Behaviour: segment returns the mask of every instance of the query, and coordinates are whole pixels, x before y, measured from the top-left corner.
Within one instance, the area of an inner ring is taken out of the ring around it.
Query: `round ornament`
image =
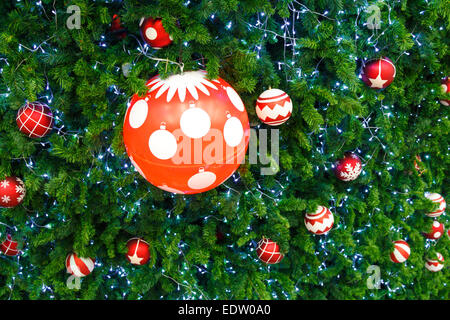
[[[122,39],[126,38],[127,34],[127,30],[123,27],[121,23],[120,18],[117,14],[114,14],[113,16],[110,30],[118,39]]]
[[[23,182],[19,177],[10,176],[0,181],[0,207],[4,207],[9,208],[14,207],[22,203],[26,194],[26,190],[25,186]]]
[[[289,96],[283,91],[279,89],[268,89],[262,93],[258,98],[256,104],[256,113],[260,120],[264,123],[272,126],[276,126],[281,124],[287,121],[290,117],[292,113],[292,102]]]
[[[8,256],[16,256],[19,252],[18,246],[18,242],[12,239],[11,235],[9,234],[8,233],[6,240],[1,243],[0,248],[1,252]]]
[[[424,233],[424,236],[429,239],[433,239],[435,240],[440,238],[444,233],[444,225],[441,223],[437,221],[433,221],[431,225],[431,227],[427,233]]]
[[[304,220],[305,225],[307,230],[317,235],[322,235],[328,233],[332,227],[334,223],[334,217],[330,210],[323,206],[318,206],[316,212],[312,213],[306,213]]]
[[[95,259],[78,257],[75,253],[71,253],[66,257],[66,261],[65,263],[67,271],[67,273],[69,273],[77,277],[83,277],[89,275],[92,271],[94,269]]]
[[[433,202],[435,203],[439,203],[439,208],[436,210],[432,212],[428,213],[426,213],[427,216],[432,217],[438,217],[443,214],[446,208],[446,204],[445,200],[440,194],[436,193],[426,193],[425,196],[427,198]]]
[[[403,240],[393,241],[394,245],[394,251],[390,254],[390,258],[392,262],[397,263],[402,263],[406,261],[409,257],[410,255],[410,248],[407,242]]]
[[[280,262],[284,257],[284,255],[280,253],[280,249],[279,245],[275,242],[269,239],[267,239],[263,237],[258,243],[257,249],[256,249],[258,257],[261,261],[267,264],[276,264]]]
[[[160,49],[167,46],[171,44],[173,40],[171,36],[166,32],[163,26],[162,19],[158,18],[157,19],[149,18],[141,18],[140,25],[139,23],[140,28],[140,32],[142,37],[146,43],[155,49]]]
[[[432,272],[437,272],[441,270],[444,266],[444,258],[441,253],[436,253],[437,258],[435,259],[426,259],[425,266],[426,269]]]
[[[338,160],[335,164],[334,172],[337,178],[343,181],[352,181],[356,179],[360,174],[362,170],[362,164],[360,158],[354,153],[348,152],[344,154],[344,158]]]
[[[420,176],[427,170],[420,167],[423,166],[423,163],[420,156],[418,155],[416,155],[416,159],[414,161],[414,166],[417,171],[419,176]]]
[[[28,102],[18,110],[16,121],[18,127],[20,131],[26,135],[31,138],[40,138],[45,136],[52,130],[53,126],[53,115],[50,108],[45,104],[38,102]]]
[[[139,173],[152,184],[163,190],[174,193],[189,194],[201,193],[216,187],[229,178],[244,160],[250,134],[248,117],[243,103],[236,91],[222,79],[210,80],[206,79],[206,73],[202,71],[193,71],[171,76],[163,81],[158,75],[147,82],[149,90],[145,97],[134,95],[125,116],[123,134],[125,146],[131,162]]]
[[[142,239],[138,238],[133,238],[129,240],[128,239],[127,246],[128,250],[126,256],[128,261],[133,264],[136,265],[143,265],[147,263],[149,261],[150,257],[149,244]]]
[[[396,75],[396,70],[395,66],[389,58],[385,57],[378,59],[374,59],[364,63],[361,69],[361,75],[362,79],[370,88],[377,89],[382,89],[388,87],[393,81]]]
[[[442,92],[445,93],[449,93],[450,91],[450,78],[448,77],[447,77],[443,79],[441,83]],[[444,105],[445,106],[449,106],[450,104],[450,100],[440,100],[440,103]]]

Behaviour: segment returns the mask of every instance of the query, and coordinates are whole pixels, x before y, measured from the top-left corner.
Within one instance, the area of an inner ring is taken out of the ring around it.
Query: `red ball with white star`
[[[11,208],[16,206],[23,202],[24,198],[26,194],[26,190],[25,186],[23,182],[19,177],[10,176],[0,181],[0,206],[2,207]]]
[[[444,233],[444,225],[441,223],[437,221],[433,221],[431,225],[431,227],[427,233],[424,233],[424,236],[429,239],[433,239],[435,240],[440,238]]]
[[[360,174],[362,170],[362,163],[360,159],[356,154],[351,152],[344,153],[344,158],[338,160],[335,164],[334,172],[337,178],[343,181],[351,181],[356,179]]]
[[[267,264],[276,264],[280,262],[284,257],[284,255],[280,252],[280,248],[278,244],[270,239],[262,238],[258,243],[257,249],[256,249],[258,257],[261,261]]]
[[[396,75],[396,69],[394,63],[389,58],[385,57],[383,58],[371,60],[363,64],[361,71],[361,75],[362,79],[370,88],[377,89],[382,89],[388,87],[393,81]]]
[[[38,102],[28,102],[18,110],[16,121],[18,127],[20,131],[26,135],[31,138],[41,138],[48,134],[52,130],[54,121],[52,112],[50,108],[45,104]]]
[[[0,249],[5,255],[10,256],[16,256],[19,252],[18,246],[18,242],[12,239],[11,235],[9,234],[8,233],[6,240],[3,241],[0,246]]]
[[[138,238],[133,238],[129,240],[128,239],[127,246],[128,250],[126,256],[129,262],[135,265],[143,265],[147,263],[149,261],[150,257],[149,244],[142,239]]]
[[[443,79],[441,83],[442,92],[445,93],[450,93],[450,78],[448,77],[447,77]],[[450,106],[450,100],[440,100],[440,103],[446,106]]]
[[[171,44],[173,40],[171,36],[166,31],[163,26],[162,19],[158,18],[157,19],[149,18],[142,18],[139,25],[140,27],[140,32],[142,37],[146,43],[155,49],[160,49],[167,46]]]

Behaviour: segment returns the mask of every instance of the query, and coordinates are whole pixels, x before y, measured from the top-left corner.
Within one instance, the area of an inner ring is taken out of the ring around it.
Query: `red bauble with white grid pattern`
[[[307,230],[315,234],[319,235],[326,234],[333,227],[334,221],[334,217],[330,210],[323,206],[318,206],[316,212],[312,213],[306,213],[304,218],[304,222]]]
[[[448,77],[447,77],[443,79],[441,83],[442,91],[444,93],[449,93],[450,91],[450,78]],[[440,100],[440,103],[446,106],[450,106],[450,100]]]
[[[4,207],[9,208],[14,207],[22,203],[26,194],[26,190],[25,186],[23,182],[19,177],[10,176],[0,181],[0,207]]]
[[[437,221],[433,221],[431,225],[431,228],[429,228],[429,232],[425,233],[424,234],[425,237],[429,239],[439,239],[444,233],[444,225],[441,223]]]
[[[66,262],[65,262],[67,273],[69,273],[77,277],[83,277],[89,275],[92,271],[94,269],[95,259],[91,258],[85,258],[79,257],[74,253],[70,253],[66,258]]]
[[[392,262],[398,263],[402,263],[406,261],[409,258],[410,254],[410,248],[407,242],[403,240],[393,241],[394,245],[394,251],[390,254],[390,258]]]
[[[338,160],[335,164],[334,172],[337,178],[343,181],[352,181],[356,179],[360,174],[362,170],[362,163],[359,157],[355,153],[347,152],[342,159]]]
[[[426,213],[427,216],[432,217],[438,217],[444,213],[446,208],[446,202],[445,200],[440,194],[436,193],[426,193],[425,196],[427,198],[433,202],[435,203],[439,203],[439,208],[432,212]]]
[[[276,264],[280,262],[284,257],[284,255],[280,252],[280,248],[278,244],[275,242],[269,239],[263,238],[258,243],[257,249],[256,249],[258,257],[261,261],[267,264]]]
[[[441,254],[437,252],[436,254],[437,258],[435,259],[426,259],[425,266],[426,269],[432,272],[437,272],[441,270],[444,266],[444,258]]]
[[[262,93],[258,98],[256,104],[256,113],[259,119],[264,123],[272,126],[276,126],[281,124],[287,121],[290,117],[292,113],[292,102],[288,94],[283,91],[279,89],[268,89]]]
[[[45,136],[52,130],[53,126],[53,115],[50,108],[45,104],[38,102],[31,102],[27,103],[19,109],[17,114],[16,121],[18,127],[20,131],[26,135],[31,138],[40,138]]]
[[[151,18],[141,18],[140,25],[139,23],[140,28],[140,32],[142,37],[146,43],[155,49],[160,49],[167,46],[171,44],[173,40],[171,36],[166,31],[163,26],[162,19],[158,18],[155,19]]]
[[[396,75],[396,70],[395,66],[389,58],[385,57],[383,58],[371,60],[363,64],[361,71],[361,75],[362,79],[370,88],[377,89],[382,89],[388,87],[393,81]]]
[[[1,243],[0,248],[0,249],[5,255],[10,256],[15,256],[19,253],[18,246],[18,242],[12,239],[11,235],[8,234],[6,240]]]
[[[149,244],[142,239],[138,238],[133,238],[129,240],[128,239],[127,246],[128,250],[126,256],[129,262],[136,265],[143,265],[147,263],[149,261],[150,257]]]

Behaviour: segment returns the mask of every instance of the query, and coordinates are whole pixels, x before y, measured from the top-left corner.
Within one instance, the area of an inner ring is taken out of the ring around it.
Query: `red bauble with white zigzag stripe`
[[[149,244],[142,239],[138,238],[133,238],[129,240],[128,239],[127,246],[128,250],[126,256],[128,261],[133,264],[136,265],[143,265],[147,263],[149,261],[150,257]]]
[[[396,69],[394,63],[389,58],[385,57],[383,58],[371,60],[363,64],[361,71],[361,78],[370,88],[375,89],[383,89],[389,86],[393,81],[396,75]]]
[[[390,258],[392,262],[397,263],[402,263],[406,261],[409,258],[410,254],[410,248],[407,242],[403,240],[398,240],[393,242],[394,244],[394,251],[390,253]]]
[[[316,212],[312,213],[306,213],[304,220],[305,225],[308,231],[317,235],[322,235],[328,233],[333,226],[334,222],[334,217],[330,210],[323,206],[318,206]]]
[[[280,262],[284,257],[284,255],[280,252],[280,248],[278,244],[270,239],[264,238],[258,242],[258,244],[257,249],[256,249],[258,257],[261,261],[267,264],[276,264]]]
[[[0,207],[12,208],[22,203],[26,194],[26,190],[25,186],[23,182],[19,177],[10,176],[0,181]]]
[[[337,178],[343,181],[351,181],[356,179],[360,174],[362,170],[362,164],[360,159],[355,153],[347,152],[342,159],[338,160],[335,164],[334,172]]]
[[[50,108],[45,104],[38,102],[31,102],[27,103],[19,109],[17,114],[16,121],[18,127],[20,131],[26,135],[31,138],[41,138],[48,134],[52,130],[53,126],[53,115]]]
[[[256,113],[260,120],[264,123],[273,126],[277,126],[287,121],[290,117],[292,113],[292,102],[289,96],[283,91],[279,89],[270,89],[265,91],[261,94],[257,100],[256,105]]]
[[[79,257],[74,253],[70,253],[66,258],[66,262],[65,262],[67,273],[69,273],[77,277],[83,277],[89,275],[93,270],[94,269],[95,259],[91,258],[87,258]]]
[[[426,259],[425,266],[426,269],[432,272],[437,272],[441,270],[444,266],[444,258],[441,254],[437,252],[436,255],[436,259]]]
[[[1,243],[0,248],[0,249],[5,255],[10,256],[16,256],[19,252],[18,246],[18,242],[12,239],[11,235],[9,234],[8,233],[6,240]]]

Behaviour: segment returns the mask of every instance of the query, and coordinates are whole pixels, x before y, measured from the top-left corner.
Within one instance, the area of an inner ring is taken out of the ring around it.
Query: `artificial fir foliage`
[[[0,299],[436,299],[448,299],[449,221],[447,212],[435,218],[425,216],[439,207],[424,196],[425,192],[438,193],[448,200],[448,107],[438,102],[450,96],[441,92],[441,79],[450,75],[449,58],[450,7],[447,0],[376,1],[344,0],[244,0],[198,0],[124,1],[56,0],[26,1],[6,0],[0,2],[0,177],[17,176],[25,182],[26,196],[16,208],[0,208],[0,236],[2,243],[8,234],[21,243],[21,253],[13,258],[0,253]],[[135,171],[125,151],[122,130],[127,104],[134,93],[145,94],[147,80],[158,73],[164,78],[181,70],[207,70],[210,80],[220,76],[238,92],[244,102],[253,129],[272,129],[259,121],[254,108],[259,94],[270,88],[277,88],[289,94],[293,105],[291,118],[279,126],[280,153],[275,175],[261,175],[262,164],[243,164],[225,183],[208,192],[192,195],[175,195],[152,186]],[[41,139],[31,139],[19,131],[16,122],[17,110],[28,101],[48,104],[54,116],[54,130]],[[396,68],[395,80],[384,90],[370,89],[359,77],[362,62],[389,56]],[[174,42],[158,51],[148,46],[140,36],[139,23],[142,17],[160,18]],[[68,288],[65,260],[70,253],[95,259],[95,269],[81,280],[80,289]],[[357,153],[364,169],[355,181],[340,181],[333,174],[333,164],[347,152]],[[316,211],[318,205],[327,207],[334,215],[334,227],[325,235],[314,235],[305,228],[304,215]],[[128,238],[140,237],[150,244],[150,261],[137,267],[126,260]],[[256,255],[257,242],[264,237],[277,242],[284,257],[278,264],[266,265]],[[389,260],[396,240],[406,240],[412,252],[406,262],[394,263]],[[422,236],[434,219],[444,224],[446,234],[436,241]],[[372,265],[380,266],[381,288],[369,289],[367,268]],[[369,29],[367,23],[372,14],[366,11],[371,4],[380,7],[380,29]],[[436,259],[438,251],[445,259],[443,269],[435,273],[425,269],[426,259]],[[111,21],[116,14],[127,33],[123,39],[111,31]],[[71,4],[80,8],[80,28],[68,28],[68,20],[73,22]],[[128,65],[126,77],[121,68]]]

